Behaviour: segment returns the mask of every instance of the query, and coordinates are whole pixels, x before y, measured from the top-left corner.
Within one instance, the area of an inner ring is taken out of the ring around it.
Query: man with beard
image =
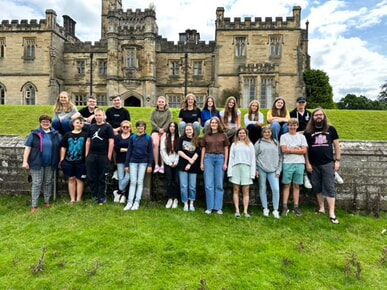
[[[312,117],[306,128],[304,135],[305,135],[308,145],[308,152],[306,160],[306,169],[311,174],[312,192],[316,194],[317,200],[319,207],[317,214],[325,214],[324,200],[326,199],[328,204],[330,221],[334,224],[339,224],[339,220],[336,218],[335,211],[335,171],[338,171],[340,167],[341,152],[338,133],[334,127],[329,124],[325,113],[322,108],[318,108],[312,112]]]

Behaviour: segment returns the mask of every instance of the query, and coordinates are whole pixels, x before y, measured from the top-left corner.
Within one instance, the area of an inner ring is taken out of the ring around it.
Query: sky
[[[225,16],[230,18],[239,17],[272,17],[283,17],[292,16],[293,6],[300,6],[302,10],[302,27],[305,28],[305,22],[309,20],[309,54],[311,58],[311,68],[321,70],[327,73],[333,88],[334,100],[338,101],[350,93],[358,96],[363,95],[370,99],[376,99],[381,89],[381,85],[387,82],[387,0],[318,0],[314,1],[300,0],[296,1],[288,0],[253,1],[248,0],[163,0],[138,1],[122,0],[123,10],[139,8],[143,10],[154,3],[160,36],[177,43],[179,33],[189,29],[196,29],[200,34],[201,40],[208,42],[215,39],[215,29],[216,7],[225,7]],[[67,14],[76,21],[76,36],[83,41],[98,41],[100,37],[100,30],[101,0],[1,0],[0,20],[23,19],[45,19],[45,9],[52,9],[56,11],[58,24],[63,25],[62,16]]]

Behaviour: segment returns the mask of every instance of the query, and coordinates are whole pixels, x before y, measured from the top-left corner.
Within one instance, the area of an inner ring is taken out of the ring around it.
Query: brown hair
[[[277,98],[276,98],[274,102],[271,110],[273,118],[274,117],[286,117],[287,110],[286,107],[286,103],[284,99],[285,98],[279,97]],[[282,100],[284,105],[283,106],[279,111],[277,110],[276,105],[276,103],[280,100]]]

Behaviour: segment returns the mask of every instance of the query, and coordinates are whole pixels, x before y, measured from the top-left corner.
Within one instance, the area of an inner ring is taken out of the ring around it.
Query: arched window
[[[4,85],[0,83],[0,105],[4,105],[5,104],[6,90]]]
[[[35,105],[36,103],[36,94],[37,90],[35,86],[31,83],[28,83],[24,85],[22,90],[23,96],[23,104],[26,105]]]

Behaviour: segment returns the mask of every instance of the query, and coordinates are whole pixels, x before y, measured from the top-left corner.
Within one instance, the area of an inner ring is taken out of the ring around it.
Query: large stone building
[[[2,20],[0,27],[0,103],[18,105],[53,104],[59,92],[65,90],[69,92],[77,105],[84,105],[88,96],[92,94],[97,97],[100,105],[108,105],[110,96],[121,95],[127,106],[153,106],[158,95],[165,95],[168,99],[171,107],[178,107],[184,95],[192,91],[197,97],[200,105],[206,95],[213,95],[218,101],[218,105],[222,105],[223,90],[240,92],[240,106],[246,107],[250,100],[258,98],[263,108],[270,107],[275,96],[283,96],[290,105],[294,105],[296,97],[304,93],[303,71],[309,67],[308,44],[308,23],[305,30],[301,28],[301,8],[297,6],[293,8],[293,15],[284,20],[280,17],[263,19],[247,17],[243,20],[236,18],[232,21],[224,15],[225,11],[222,7],[216,9],[215,41],[207,43],[200,41],[200,34],[195,30],[187,30],[179,34],[179,41],[175,43],[159,36],[155,12],[152,8],[143,10],[123,10],[121,0],[102,0],[101,33],[100,41],[94,43],[81,41],[76,36],[76,22],[68,15],[63,16],[63,26],[58,25],[56,11],[46,10],[46,19],[36,20]]]

